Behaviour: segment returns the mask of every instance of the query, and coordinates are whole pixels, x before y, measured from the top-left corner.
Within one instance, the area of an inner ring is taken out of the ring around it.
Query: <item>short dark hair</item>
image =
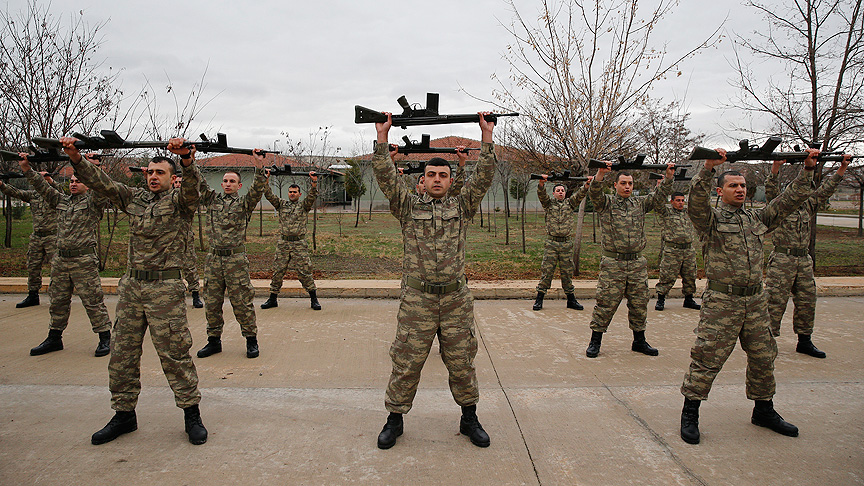
[[[673,199],[673,200],[677,197],[685,197],[685,195],[684,193],[679,191],[676,191],[671,194],[671,199]]]
[[[151,159],[151,163],[166,163],[169,165],[171,174],[177,174],[177,169],[176,164],[174,160],[170,158],[162,156],[156,156]]]
[[[553,185],[553,193],[555,189],[560,186],[565,188],[565,193],[567,189],[567,186],[561,183],[560,183]]]
[[[727,170],[720,175],[717,180],[717,187],[723,187],[725,183],[726,176],[739,176],[743,177],[743,174],[735,170]]]
[[[452,175],[452,168],[447,160],[440,157],[434,157],[426,162],[424,169],[424,174],[427,168],[431,166],[435,167],[439,166],[448,168]]]
[[[299,185],[295,184],[292,184],[288,186],[288,188],[289,190],[293,188],[297,188],[299,192],[300,189]]]
[[[225,173],[226,174],[232,173],[238,176],[238,183],[242,183],[242,176],[239,172],[232,170],[224,171],[223,178]]]
[[[628,176],[632,177],[632,175],[630,172],[624,171],[619,171],[616,175],[615,181],[613,182],[617,183],[619,180],[621,176]]]

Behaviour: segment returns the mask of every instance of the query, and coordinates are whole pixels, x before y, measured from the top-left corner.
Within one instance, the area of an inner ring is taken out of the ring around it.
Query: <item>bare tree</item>
[[[657,164],[686,160],[694,145],[700,145],[705,138],[705,134],[694,134],[687,128],[686,123],[690,115],[684,110],[682,101],[675,101],[667,103],[654,99],[648,99],[637,109],[638,118],[635,124],[635,131],[639,152],[646,154],[649,162]]]
[[[858,208],[858,223],[857,236],[860,237],[864,236],[864,165],[859,165],[855,166],[849,166],[846,171],[846,176],[842,184],[857,190],[858,196],[857,204]]]

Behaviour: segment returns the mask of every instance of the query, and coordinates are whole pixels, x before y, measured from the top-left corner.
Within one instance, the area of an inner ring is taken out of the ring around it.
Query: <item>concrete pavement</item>
[[[830,213],[817,213],[817,224],[822,225],[852,228],[857,228],[859,223],[857,215],[832,214]]]
[[[702,444],[687,445],[677,436],[682,399],[679,390],[699,312],[682,309],[680,299],[670,299],[664,312],[649,311],[648,339],[661,353],[653,358],[631,352],[625,309],[619,309],[597,360],[584,357],[592,300],[581,313],[565,309],[563,300],[548,300],[543,311],[530,311],[530,300],[482,300],[475,303],[480,350],[476,361],[482,396],[477,413],[493,441],[489,448],[479,449],[458,433],[459,410],[450,397],[445,369],[433,344],[413,410],[405,417],[405,433],[392,450],[377,450],[374,442],[386,417],[382,396],[390,369],[388,347],[393,338],[398,301],[390,299],[322,299],[323,311],[313,312],[305,299],[280,299],[278,309],[257,310],[261,358],[245,359],[243,339],[227,305],[223,353],[195,361],[201,379],[203,420],[211,434],[206,445],[193,446],[186,441],[181,411],[176,408],[151,344],[145,343],[142,364],[143,391],[138,406],[139,430],[102,446],[91,446],[88,437],[110,419],[106,359],[91,356],[97,340],[76,297],[71,322],[64,336],[64,350],[36,358],[27,353],[47,335],[48,305],[16,310],[21,294],[0,295],[0,484],[395,484],[491,484],[724,484],[864,484],[864,342],[862,297],[819,297],[815,343],[829,354],[823,361],[795,353],[789,310],[778,345],[776,407],[783,416],[802,430],[799,438],[783,437],[748,423],[752,404],[744,395],[744,353],[736,350],[717,379],[709,401],[701,407]],[[188,308],[195,352],[206,342],[203,310]],[[106,298],[112,317],[117,297]]]

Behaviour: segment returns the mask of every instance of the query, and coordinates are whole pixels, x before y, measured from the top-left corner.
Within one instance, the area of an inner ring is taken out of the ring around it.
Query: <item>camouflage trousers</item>
[[[560,267],[560,276],[563,289],[565,293],[573,293],[575,288],[572,282],[572,276],[574,271],[573,254],[575,242],[574,238],[570,238],[565,242],[555,241],[547,236],[544,249],[544,254],[541,265],[541,278],[536,288],[537,292],[545,294],[550,288],[556,267]]]
[[[816,300],[817,302],[816,288],[811,255],[798,257],[782,253],[772,252],[768,261],[765,280],[765,288],[768,298],[768,311],[770,315],[771,331],[774,336],[779,336],[782,318],[786,310],[788,300],[791,293],[794,306],[793,317],[793,330],[795,334],[812,335],[814,328]]]
[[[257,335],[256,317],[254,307],[254,289],[250,280],[248,259],[245,253],[240,253],[228,256],[219,256],[211,253],[207,255],[203,293],[208,336],[217,337],[222,335],[224,325],[223,312],[223,304],[226,293],[232,306],[234,315],[241,329],[243,337],[253,337]]]
[[[270,286],[270,293],[278,294],[283,284],[284,276],[290,265],[297,273],[299,281],[307,292],[316,290],[316,286],[312,275],[311,262],[309,255],[308,245],[305,240],[295,241],[287,241],[280,239],[278,243],[274,261],[273,275]]]
[[[406,286],[403,281],[401,299],[397,319],[397,333],[390,350],[392,370],[385,397],[385,407],[389,412],[406,413],[411,409],[421,375],[421,371],[429,353],[433,340],[438,332],[442,359],[448,370],[450,390],[457,404],[464,407],[476,404],[479,399],[479,393],[474,361],[478,348],[474,324],[473,299],[467,287],[447,294],[437,295],[423,292]]]
[[[611,320],[623,298],[627,298],[629,326],[633,331],[644,331],[646,328],[648,299],[649,301],[647,278],[647,259],[641,255],[638,259],[626,261],[602,256],[596,294],[596,302],[593,312],[590,327],[593,331],[606,332]]]
[[[118,286],[119,298],[111,341],[111,354],[108,368],[109,374],[109,386],[112,396],[112,409],[120,411],[130,411],[135,409],[140,391],[140,365],[144,335],[148,328],[152,342],[160,360],[163,371],[174,393],[176,405],[181,408],[187,408],[200,402],[197,372],[189,351],[192,345],[192,337],[187,325],[184,283],[179,279],[156,281],[144,281],[133,279],[127,274],[120,279]]]
[[[28,279],[28,292],[40,292],[42,285],[42,268],[44,264],[51,262],[56,252],[56,234],[52,234],[47,236],[39,236],[35,233],[31,233],[29,240],[27,255]]]
[[[200,287],[199,276],[197,270],[197,257],[194,245],[194,235],[190,227],[190,231],[186,234],[186,256],[184,259],[186,263],[185,267],[181,269],[182,275],[187,284],[186,290],[189,292],[199,291]]]
[[[111,321],[104,303],[104,296],[100,276],[98,272],[98,258],[94,253],[71,258],[54,255],[51,266],[51,279],[48,291],[50,299],[49,312],[51,320],[50,329],[62,331],[66,329],[70,315],[72,292],[78,295],[87,313],[94,333],[109,331],[111,327]]]
[[[774,363],[777,353],[777,345],[769,329],[767,303],[764,291],[752,296],[735,296],[708,289],[703,293],[699,324],[695,331],[697,336],[691,351],[691,363],[680,390],[686,398],[694,400],[705,400],[717,375],[739,341],[747,356],[746,377],[746,397],[752,400],[771,400],[775,392]]]
[[[665,245],[661,254],[659,274],[659,280],[655,288],[657,293],[663,295],[667,295],[680,274],[682,281],[682,290],[684,295],[693,295],[696,291],[696,275],[697,271],[695,250],[692,247],[688,249],[678,249]]]

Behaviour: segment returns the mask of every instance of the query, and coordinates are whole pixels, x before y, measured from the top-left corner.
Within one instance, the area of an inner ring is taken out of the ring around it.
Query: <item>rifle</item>
[[[73,145],[80,150],[85,149],[93,150],[116,149],[151,149],[155,148],[166,149],[168,141],[128,141],[112,130],[100,130],[100,136],[91,137],[78,133],[73,133],[73,137],[79,139]],[[227,138],[225,134],[219,132],[215,141],[211,140],[204,134],[200,135],[201,141],[188,141],[183,144],[184,147],[195,147],[197,151],[204,153],[230,153],[252,155],[254,150],[227,146]],[[33,144],[48,149],[62,149],[62,143],[56,139],[40,137],[32,137]],[[260,153],[281,153],[279,152],[261,150]]]
[[[571,176],[571,173],[568,169],[560,173],[556,172],[549,173],[546,181],[549,182],[557,181],[566,182],[584,182],[589,179],[586,177],[579,177]],[[543,180],[542,174],[536,174],[532,173],[530,176],[530,180]]]
[[[69,162],[70,158],[66,155],[55,148],[49,149],[42,149],[35,147],[30,147],[30,151],[34,153],[27,156],[28,162],[36,164],[36,163],[51,162],[57,161],[62,162]],[[22,159],[18,153],[7,151],[0,151],[0,157],[6,160],[20,161]],[[100,161],[103,156],[102,154],[94,154],[90,157]]]
[[[677,182],[682,181],[691,181],[692,177],[686,177],[687,167],[679,169],[675,172],[673,180]],[[663,175],[655,173],[649,173],[649,180],[661,180],[665,177]],[[680,166],[676,166],[676,168]]]
[[[405,129],[410,126],[468,123],[479,122],[479,115],[475,114],[440,115],[438,111],[439,99],[439,93],[427,93],[427,100],[425,108],[411,106],[404,95],[396,100],[403,109],[402,115],[392,115],[392,124]],[[383,113],[355,104],[355,123],[383,123],[387,121],[387,116]],[[497,122],[497,116],[519,116],[519,113],[508,113],[490,114],[483,117],[489,122]]]
[[[437,147],[430,147],[431,137],[429,134],[423,134],[420,142],[410,140],[410,138],[406,135],[401,138],[405,142],[405,146],[397,146],[391,143],[389,147],[391,151],[397,149],[399,154],[425,153],[442,154],[455,154],[458,152],[457,148]],[[464,148],[461,152],[467,154],[474,150],[480,150],[480,148]]]
[[[23,178],[26,176],[22,173],[18,172],[8,172],[0,174],[0,180],[4,181],[4,182],[12,179]]]
[[[270,169],[270,175],[281,176],[285,175],[292,176],[310,176],[310,172],[294,172],[291,165],[287,165],[279,166],[273,165],[270,167],[265,169]]]
[[[418,163],[414,164],[408,162],[403,169],[402,167],[402,175],[418,174],[423,174],[425,171],[425,164]],[[398,165],[397,167],[397,173],[398,171]]]
[[[767,139],[761,147],[757,145],[751,145],[747,139],[741,140],[739,144],[739,149],[734,151],[726,151],[726,161],[732,163],[740,161],[769,161],[784,160],[788,163],[793,164],[803,162],[807,157],[808,153],[801,150],[800,146],[796,144],[793,148],[794,152],[773,152],[782,142],[782,137],[772,136]],[[692,150],[689,160],[716,160],[721,159],[719,153],[715,150],[697,146]],[[824,151],[817,157],[817,161],[842,161],[844,155],[843,151]],[[809,148],[820,148],[822,144],[810,143]],[[853,156],[852,158],[860,158],[860,156]]]
[[[667,170],[667,164],[645,164],[644,161],[647,155],[638,153],[634,160],[628,161],[624,156],[619,156],[617,163],[612,164],[611,170]],[[596,159],[589,159],[588,168],[606,168],[606,163]],[[691,165],[680,165],[676,164],[675,168],[682,168],[691,167]]]

